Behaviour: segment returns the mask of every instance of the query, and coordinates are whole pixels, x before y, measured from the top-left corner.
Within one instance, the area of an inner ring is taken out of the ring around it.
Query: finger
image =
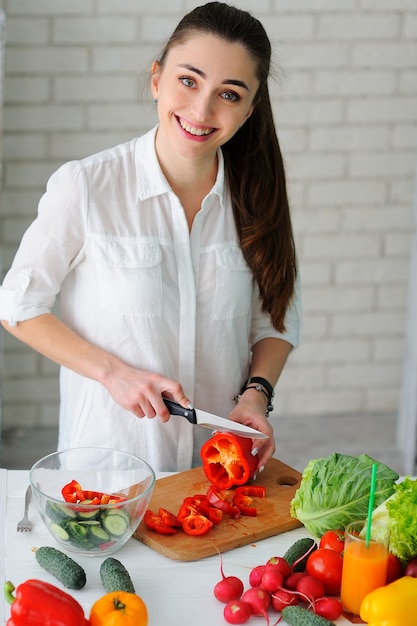
[[[179,383],[175,383],[174,385],[169,388],[164,389],[161,394],[173,400],[178,403],[185,408],[192,408],[193,405],[190,399],[186,396],[182,387]]]
[[[259,455],[258,467],[257,469],[260,474],[263,470],[264,470],[265,466],[272,456],[274,451],[274,446],[264,446]]]
[[[130,410],[136,417],[141,418],[145,417],[145,413],[142,410],[140,406],[141,405],[132,406]]]

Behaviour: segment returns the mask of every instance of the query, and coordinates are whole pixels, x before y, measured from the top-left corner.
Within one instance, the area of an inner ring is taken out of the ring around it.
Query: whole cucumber
[[[129,574],[126,568],[121,562],[114,558],[109,557],[102,562],[100,569],[100,575],[103,586],[108,593],[115,591],[122,591],[131,593],[135,593],[135,589]]]
[[[312,611],[298,606],[287,606],[282,611],[282,618],[291,626],[336,626],[334,623],[316,614]]]
[[[86,583],[86,574],[83,568],[71,558],[59,550],[53,547],[47,546],[35,549],[35,556],[39,565],[63,584],[66,588],[77,590],[82,589]]]

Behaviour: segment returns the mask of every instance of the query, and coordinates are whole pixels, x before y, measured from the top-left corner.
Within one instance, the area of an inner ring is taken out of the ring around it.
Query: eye
[[[232,91],[226,91],[221,94],[221,96],[222,98],[229,101],[233,102],[237,102],[241,100],[241,97],[236,92]]]
[[[186,76],[184,76],[179,79],[181,83],[185,86],[189,88],[195,88],[196,84],[195,80],[193,78]]]

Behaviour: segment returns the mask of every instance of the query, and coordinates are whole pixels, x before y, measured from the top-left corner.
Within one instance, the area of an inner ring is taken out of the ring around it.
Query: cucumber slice
[[[65,504],[61,504],[50,501],[47,501],[45,509],[46,514],[51,520],[53,522],[59,523],[59,522],[70,519],[76,519],[76,514],[70,507]]]
[[[87,528],[76,521],[69,521],[65,523],[65,528],[70,536],[78,540],[87,538]]]
[[[49,528],[53,535],[59,540],[64,541],[68,541],[70,537],[69,536],[68,532],[59,524],[55,522],[51,522],[49,526]]]
[[[99,525],[93,525],[88,528],[88,539],[93,543],[97,545],[110,541],[110,535]]]
[[[124,512],[120,510],[121,515],[115,510],[110,510],[104,514],[102,518],[103,528],[111,535],[115,537],[120,537],[124,535],[127,530],[129,526],[130,519]]]
[[[95,507],[91,507],[91,509],[87,506],[85,510],[80,511],[79,510],[77,514],[79,519],[82,520],[94,519],[98,517],[100,510],[99,508]],[[84,501],[79,504],[84,504],[89,505],[93,501],[89,500]]]

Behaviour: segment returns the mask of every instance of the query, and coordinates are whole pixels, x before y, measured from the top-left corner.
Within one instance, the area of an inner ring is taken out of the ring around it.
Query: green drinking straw
[[[374,502],[376,483],[376,479],[377,465],[375,462],[372,466],[371,482],[370,495],[368,507],[368,512],[366,534],[366,547],[370,546],[369,545],[371,534],[372,514],[374,506]]]

